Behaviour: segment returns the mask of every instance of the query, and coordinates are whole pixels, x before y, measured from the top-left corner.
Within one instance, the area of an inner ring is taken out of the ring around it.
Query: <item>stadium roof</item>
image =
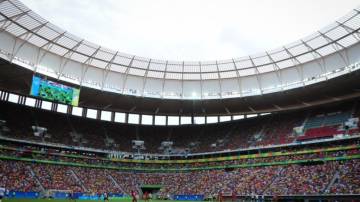
[[[334,23],[322,29],[307,37],[290,44],[286,45],[279,49],[247,56],[225,60],[203,61],[175,61],[159,60],[132,55],[112,50],[106,48],[77,37],[52,24],[35,13],[20,2],[16,0],[2,0],[0,7],[0,26],[8,32],[16,36],[48,51],[79,62],[88,64],[105,70],[111,66],[118,67],[111,70],[137,76],[171,79],[188,80],[202,80],[228,78],[246,76],[274,71],[314,60],[333,53],[357,43],[360,39],[359,29],[360,27],[360,9],[355,9]]]
[[[75,36],[45,20],[18,0],[0,0],[0,57],[10,62],[31,70],[33,73],[37,73],[80,86],[113,93],[143,97],[155,98],[181,100],[203,100],[259,96],[300,88],[317,83],[323,82],[359,70],[360,54],[360,8],[355,9],[335,22],[309,36],[281,48],[253,55],[225,60],[203,61],[175,61],[159,60],[132,55],[108,49]]]

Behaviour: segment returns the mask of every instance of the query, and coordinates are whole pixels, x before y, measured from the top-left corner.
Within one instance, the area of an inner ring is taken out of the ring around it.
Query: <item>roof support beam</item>
[[[106,80],[110,71],[111,66],[113,63],[118,54],[118,50],[112,57],[108,63],[105,67],[105,69],[103,71],[103,76],[102,80],[101,89],[103,91],[105,83]]]
[[[64,55],[68,53],[70,51],[71,51],[75,52],[80,55],[87,57],[88,57],[90,56],[85,53],[80,52],[76,52],[77,51],[74,48],[70,49],[67,47],[61,44],[56,43],[56,45],[60,46],[60,47],[68,50],[68,52],[64,54]],[[15,21],[10,19],[10,21],[20,27],[25,30],[30,31],[28,28],[22,25]],[[48,41],[50,40],[41,35],[36,33],[37,32],[33,32],[33,34],[46,41]],[[84,40],[82,40],[78,42],[79,46]],[[5,18],[9,19],[9,18],[1,13],[0,14],[1,16],[2,14]],[[36,21],[40,23],[40,21],[36,19],[33,19]],[[105,61],[100,59],[99,60],[104,62],[108,62],[109,61]],[[15,4],[14,6],[16,7]]]
[[[283,47],[286,52],[290,57],[291,55],[291,59],[293,63],[296,68],[300,78],[301,82],[303,86],[305,85],[304,80],[303,68],[301,63],[289,50],[285,47]]]
[[[5,16],[4,14],[0,13],[0,15],[1,15],[5,18],[2,20],[0,20],[0,23],[7,21],[11,22],[10,23],[8,26],[12,24],[14,22],[12,21],[17,21],[19,19],[23,16],[28,14],[31,10],[27,10],[27,11],[14,15],[10,17]],[[7,28],[6,26],[5,30]]]
[[[59,70],[59,74],[57,78],[58,80],[63,73],[63,71],[65,67],[69,61],[74,52],[74,50],[75,50],[82,44],[84,40],[81,40],[65,53],[62,56],[62,58],[60,64]],[[79,84],[80,82],[80,77],[79,79]]]
[[[309,45],[304,41],[302,40],[300,40],[305,47],[310,51],[314,58],[314,59],[319,66],[320,66],[322,74],[325,74],[327,72],[325,64],[325,61],[323,55],[322,55],[316,50],[315,50]],[[320,57],[321,61],[321,62],[318,60]]]
[[[260,92],[261,95],[263,92],[262,84],[261,83],[261,79],[259,77],[260,72],[259,71],[254,62],[251,56],[249,56],[249,60],[250,60],[252,64],[254,69],[255,69],[255,77],[256,77]]]
[[[341,23],[337,21],[336,22],[336,23],[347,31],[349,34],[353,33],[352,37],[353,36],[357,41],[360,41],[360,35],[359,30],[356,30],[348,26],[343,23]],[[350,65],[350,60],[348,54],[348,49],[344,49],[344,56],[342,58],[344,61],[347,67],[348,66]],[[342,55],[339,52],[340,56]]]
[[[239,96],[242,97],[242,90],[241,77],[236,64],[234,59],[232,57],[233,66],[234,64],[235,71],[237,75],[237,79],[239,90]]]
[[[125,72],[123,73],[125,74],[124,77],[122,89],[122,94],[124,94],[125,90],[126,83],[127,81],[127,77],[133,62],[135,58],[135,56],[133,56],[130,62],[129,63],[129,64],[126,68]]]
[[[165,92],[164,92],[166,77],[167,71],[168,61],[166,61],[165,66],[165,71],[163,72],[162,85],[161,98],[165,98],[164,97]]]
[[[31,30],[20,35],[15,38],[15,41],[22,40],[22,41],[19,46],[15,49],[14,49],[11,57],[11,61],[14,58],[21,49],[34,34],[33,32],[35,32],[45,26],[48,22],[47,22],[45,23],[44,23],[32,29]],[[24,38],[21,38],[22,37]]]
[[[184,98],[184,61],[182,62],[182,66],[181,81],[181,87],[182,91],[181,92],[181,98]]]
[[[150,58],[148,65],[147,63],[147,67],[145,73],[143,77],[143,82],[141,96],[144,97],[144,92],[147,79],[149,68],[151,63],[151,59]]]
[[[332,44],[336,45],[337,47],[334,49],[338,50],[340,49],[339,47],[343,48],[341,49],[346,49],[345,48],[344,46],[340,44],[336,41],[330,38],[330,37],[323,33],[319,31],[318,33],[322,36],[329,42]]]
[[[219,96],[221,98],[223,98],[222,93],[223,93],[222,86],[222,81],[219,69],[218,61],[216,61],[216,65],[218,77],[219,89],[220,89]]]
[[[199,62],[200,74],[200,98],[203,99],[203,84],[202,73],[200,72],[202,72],[201,68],[202,68],[201,62]]]
[[[281,110],[284,109],[279,106],[275,104],[272,105],[278,110]]]
[[[231,112],[224,104],[224,108],[227,114],[231,114]]]
[[[3,31],[7,31],[6,30],[12,23],[12,21],[5,21],[1,27],[0,28],[0,33],[5,32]]]
[[[256,113],[256,110],[255,110],[250,106],[247,107],[254,113]]]
[[[29,39],[34,35],[35,35],[37,31],[38,31],[49,23],[50,22],[46,22],[42,24],[41,24],[26,32],[17,36],[16,38],[22,38],[20,37],[25,36],[29,34],[30,34],[30,38]]]
[[[129,110],[129,114],[130,113],[135,111],[137,107],[135,106],[134,106]]]
[[[341,48],[342,50],[346,50],[346,47],[345,47],[337,42],[338,41],[335,41],[326,35],[320,32],[319,32],[328,42],[332,44],[332,46],[336,51],[337,55],[338,53],[340,57],[341,57],[345,64],[346,65],[348,66],[349,64],[348,58],[346,52],[344,51],[344,52],[346,55],[342,55],[341,52]]]
[[[18,38],[25,38],[24,43],[33,37],[37,36],[46,41],[48,43],[42,42],[41,44],[45,43],[41,48],[45,48],[52,49],[50,48],[58,44],[58,39],[61,39],[61,35],[64,35],[65,32],[61,34],[59,30],[55,35],[59,34],[55,39],[49,40],[46,33],[45,35],[39,34],[39,31],[34,31],[38,29],[41,30],[43,29],[37,27],[46,26],[44,22],[38,18],[32,17],[32,11],[29,16],[30,10],[23,9],[22,13],[7,18],[1,21],[13,23],[16,27],[20,26],[17,31],[24,29],[27,32],[22,31]],[[343,23],[339,23],[339,27],[338,28],[342,27],[347,30],[348,35],[344,35],[340,38],[334,37],[328,33],[320,33],[330,42],[325,45],[314,49],[308,45],[309,41],[303,42],[308,47],[309,51],[300,53],[293,58],[293,61],[297,60],[295,57],[310,53],[314,55],[317,54],[322,58],[322,64],[320,59],[316,61],[322,65],[323,72],[326,72],[326,64],[323,57],[319,54],[319,50],[321,53],[321,48],[330,48],[330,45],[334,46],[342,58],[348,65],[349,59],[347,55],[346,50],[342,51],[345,48],[339,40],[343,39],[351,35],[359,40],[359,29],[355,30],[349,27]],[[60,41],[59,46],[65,49],[69,50],[65,55],[70,55],[70,58],[62,58],[60,64],[59,78],[63,71],[64,67],[68,68],[66,64],[74,53],[75,52],[75,55],[79,54],[83,56],[89,57],[83,65],[88,65],[82,69],[83,71],[79,80],[81,85],[88,69],[94,58],[93,56],[89,56],[92,53],[85,53],[89,51],[80,52],[81,50],[76,51],[72,50],[71,51],[63,45]],[[264,83],[262,74],[258,71],[263,68],[254,65],[255,58],[254,60],[250,57],[251,62],[253,63],[253,67],[256,72],[253,79],[256,84],[255,76],[262,94],[262,86]],[[200,74],[201,96],[202,99],[204,95],[203,93],[206,89],[206,82],[202,81],[205,79],[206,81],[205,73],[210,73],[201,68],[201,63],[200,66]],[[182,74],[178,76],[178,80],[181,76],[181,97],[184,98],[184,91],[187,92],[187,89],[184,89],[184,75],[184,61],[183,66],[182,72],[177,72]],[[16,41],[12,52],[14,56],[15,56],[25,48],[22,48],[23,44],[19,45],[22,41],[18,40],[20,41]],[[39,48],[39,50],[35,64],[35,69],[46,54],[46,52],[42,52]],[[149,65],[147,69],[146,68],[141,94],[144,95],[145,88],[148,77]],[[224,84],[221,79],[219,68],[218,61],[216,61],[216,66],[217,66],[220,91],[220,97],[222,97],[222,84]],[[129,68],[140,69],[136,67],[132,67],[131,68],[132,64],[126,68],[124,82],[126,85],[128,74],[132,74],[132,70]],[[111,68],[105,68],[101,85],[101,88],[103,88],[105,80]],[[241,88],[241,82],[240,78],[239,71],[237,71],[235,62],[234,61],[235,71],[238,76],[238,80],[240,92],[242,95]],[[298,72],[303,71],[299,75],[304,78],[304,70],[299,62],[296,67],[298,70]],[[15,1],[11,1],[7,1],[13,6],[10,7],[14,9],[16,8],[21,10]],[[19,21],[19,20],[26,19],[30,18],[30,26]],[[166,80],[166,70],[163,76],[163,80],[162,93],[163,93]],[[115,61],[109,61],[106,59],[95,58],[106,63],[112,63]],[[274,61],[273,59],[273,64],[269,63],[265,65],[274,65],[274,68],[278,70],[280,69]],[[279,71],[277,75],[282,84],[282,79],[281,75],[282,71]],[[347,20],[350,20],[358,15],[353,13],[352,12],[352,16],[347,18]],[[79,77],[75,72],[74,74],[69,76]],[[35,28],[30,28],[35,25],[40,25]],[[6,1],[4,0],[0,0],[1,3]],[[48,25],[46,28],[52,29]],[[123,85],[123,90],[124,92],[125,85]],[[267,53],[269,58],[272,57]],[[355,9],[356,12],[359,13],[359,11]],[[334,40],[329,37],[336,38]],[[10,28],[14,28],[11,25]],[[26,16],[22,18],[22,16]],[[42,25],[38,24],[42,23]],[[55,29],[52,31],[56,31]],[[325,46],[329,45],[329,47]],[[58,65],[58,63],[55,64]],[[160,96],[163,97],[163,95]]]
[[[53,39],[48,41],[48,42],[41,46],[40,47],[40,48],[48,50],[52,49],[51,48],[54,44],[55,43],[62,37],[66,34],[64,33],[68,33],[65,31],[63,32],[57,36]]]
[[[282,89],[283,84],[282,75],[279,67],[275,61],[266,50],[266,53],[269,59],[273,64],[275,71],[277,77],[280,83]]]
[[[359,41],[360,41],[360,35],[359,30],[356,30],[344,24],[337,21],[335,22],[339,24],[338,25],[344,28],[349,34],[354,33],[354,35],[353,35],[356,40]]]
[[[160,109],[158,106],[154,112],[154,115],[157,115]]]
[[[92,61],[94,58],[94,57],[98,52],[101,49],[100,45],[87,59],[83,64],[85,67],[83,69],[80,82],[80,86],[82,86],[84,78]]]
[[[60,34],[52,40],[47,42],[47,43],[43,45],[39,48],[39,52],[41,49],[45,50],[43,54],[39,55],[38,62],[39,63],[40,63],[52,47],[53,47],[54,43],[55,43],[67,32],[64,32]]]

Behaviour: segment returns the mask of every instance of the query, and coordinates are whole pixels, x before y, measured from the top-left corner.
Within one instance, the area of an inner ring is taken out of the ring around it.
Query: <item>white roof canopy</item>
[[[204,79],[219,79],[219,77],[224,77],[228,78],[242,76],[235,73],[235,70],[242,70],[244,74],[249,75],[273,71],[306,62],[331,54],[359,42],[360,15],[358,10],[355,9],[334,23],[315,33],[305,38],[277,49],[266,52],[248,56],[225,60],[203,61],[166,61],[140,57],[110,50],[77,37],[52,24],[41,17],[28,8],[18,0],[4,0],[0,2],[0,27],[10,33],[17,37],[25,40],[45,50],[82,63],[90,63],[92,66],[104,69],[111,65],[126,67],[125,71],[129,74],[157,78],[165,77],[171,79],[199,80]]]

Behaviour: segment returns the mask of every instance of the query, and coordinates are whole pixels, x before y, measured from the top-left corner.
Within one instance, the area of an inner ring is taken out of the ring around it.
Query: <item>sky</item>
[[[328,25],[360,5],[359,0],[22,0],[26,5],[44,18],[63,29],[81,38],[110,49],[130,54],[164,60],[191,60],[189,61],[231,59],[274,49],[295,41],[308,35]]]

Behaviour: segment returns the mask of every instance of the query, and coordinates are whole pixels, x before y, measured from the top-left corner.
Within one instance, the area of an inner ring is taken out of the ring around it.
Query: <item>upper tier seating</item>
[[[343,123],[348,120],[351,116],[351,113],[347,111],[348,112],[335,112],[326,114],[322,114],[311,117],[307,120],[304,126],[304,129],[317,128],[324,126],[338,125]]]
[[[337,126],[323,126],[325,127],[315,128],[311,128],[307,130],[303,136],[298,137],[297,141],[298,140],[303,140],[316,139],[321,138],[332,137],[335,135],[344,133],[344,131],[339,131]]]
[[[354,105],[353,101],[334,106],[319,109],[311,109],[311,111],[300,111],[267,115],[241,120],[216,124],[175,126],[161,127],[153,126],[131,125],[90,119],[33,108],[5,102],[0,102],[0,120],[5,120],[9,131],[2,134],[6,136],[21,139],[50,142],[76,146],[80,146],[104,149],[125,151],[129,152],[133,151],[131,141],[134,140],[142,140],[146,143],[144,153],[163,153],[159,148],[162,141],[174,141],[173,150],[183,151],[188,148],[191,153],[219,151],[238,149],[242,149],[255,146],[265,146],[290,143],[299,137],[293,133],[293,128],[303,124],[307,114],[327,114],[326,117],[315,116],[308,119],[306,123],[309,128],[313,128],[317,125],[325,126],[346,120],[350,116],[350,112]],[[325,128],[323,129],[310,130],[305,135],[313,138],[328,136],[338,133],[330,129]],[[49,138],[45,138],[35,137],[31,128],[34,124],[48,129]],[[346,113],[333,113],[331,114],[327,111],[343,111]],[[350,134],[358,133],[356,129],[349,131]],[[111,139],[114,143],[109,145],[106,139]]]

